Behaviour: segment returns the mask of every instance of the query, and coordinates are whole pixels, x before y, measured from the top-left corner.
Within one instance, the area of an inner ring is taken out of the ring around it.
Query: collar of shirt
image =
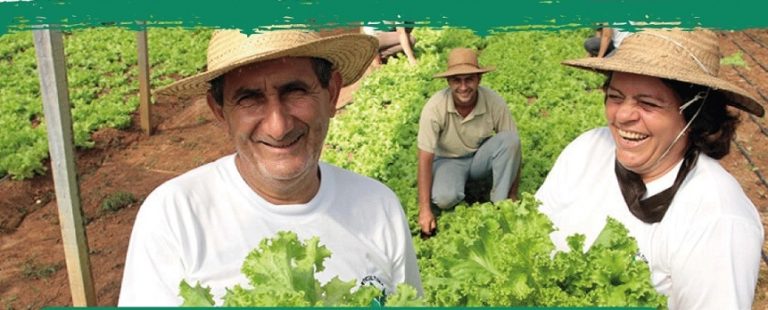
[[[476,116],[482,115],[487,111],[485,99],[483,95],[482,86],[479,86],[477,92],[478,95],[476,104],[472,111],[465,117],[462,119],[462,123],[466,122],[473,119]],[[456,109],[454,103],[452,94],[450,88],[448,88],[447,95],[447,112],[452,113],[458,115],[461,119],[461,116]]]

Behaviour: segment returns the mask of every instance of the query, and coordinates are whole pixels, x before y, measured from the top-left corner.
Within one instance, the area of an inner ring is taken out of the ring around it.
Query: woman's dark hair
[[[331,62],[325,59],[313,57],[311,60],[313,70],[323,88],[328,88],[333,69],[333,66]],[[210,91],[217,104],[223,105],[224,76],[222,75],[217,77],[209,82],[211,86]]]
[[[699,99],[683,110],[683,115],[686,122],[690,121],[699,108],[703,104],[699,114],[688,128],[689,142],[693,148],[715,159],[720,159],[729,153],[732,139],[739,121],[738,116],[729,112],[725,105],[728,100],[722,92],[711,90],[705,99]],[[662,79],[663,83],[672,89],[678,96],[682,104],[692,99],[699,93],[707,93],[707,87],[668,79]]]

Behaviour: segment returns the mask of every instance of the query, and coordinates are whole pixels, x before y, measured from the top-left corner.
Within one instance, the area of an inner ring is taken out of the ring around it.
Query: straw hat
[[[288,30],[272,31],[258,34],[246,35],[237,30],[217,30],[213,34],[209,43],[207,55],[207,71],[178,81],[156,91],[156,93],[166,95],[193,96],[206,93],[210,86],[208,82],[238,67],[253,63],[284,57],[315,57],[325,59],[332,63],[334,69],[340,72],[344,86],[354,83],[361,77],[371,62],[378,48],[378,42],[376,38],[368,35],[360,34],[345,34],[323,37],[316,33],[296,30]]]
[[[448,70],[444,72],[436,74],[432,77],[437,78],[447,77],[456,75],[480,73],[480,74],[492,71],[496,68],[492,67],[481,67],[479,66],[476,52],[472,49],[468,48],[455,48],[450,51],[448,58]]]
[[[630,35],[623,40],[621,45],[612,56],[604,58],[589,58],[563,61],[563,64],[579,68],[607,72],[614,71],[638,74],[680,81],[709,87],[715,90],[720,91],[730,100],[727,104],[758,116],[764,116],[763,103],[741,88],[730,83],[718,77],[720,64],[720,54],[717,35],[713,32],[708,30],[685,31],[679,30],[664,30],[654,29],[640,32]]]

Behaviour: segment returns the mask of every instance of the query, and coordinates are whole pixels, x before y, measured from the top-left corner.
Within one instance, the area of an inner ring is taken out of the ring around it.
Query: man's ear
[[[331,117],[335,116],[336,110],[336,105],[339,99],[340,95],[340,91],[342,87],[343,81],[342,83],[342,78],[340,74],[337,70],[334,70],[331,76],[328,87],[329,95],[329,106],[331,113]]]
[[[226,120],[224,120],[223,111],[223,106],[216,101],[213,96],[210,92],[207,92],[206,99],[208,105],[211,110],[218,121],[222,122]]]

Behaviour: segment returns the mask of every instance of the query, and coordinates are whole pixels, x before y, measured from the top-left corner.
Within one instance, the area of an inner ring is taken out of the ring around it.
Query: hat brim
[[[433,78],[441,78],[458,75],[471,74],[482,74],[496,70],[493,66],[479,68],[471,66],[458,66],[448,70],[444,72],[433,75]]]
[[[679,81],[705,86],[724,93],[727,98],[731,100],[728,104],[740,109],[758,116],[762,117],[765,113],[763,108],[757,99],[743,89],[729,82],[698,71],[665,70],[657,66],[651,66],[645,63],[625,58],[618,58],[614,57],[610,57],[598,58],[594,57],[563,61],[562,64],[572,67],[605,73],[610,72],[620,72],[638,74]]]
[[[338,70],[341,74],[343,86],[349,85],[360,79],[372,61],[378,47],[378,42],[376,38],[365,34],[343,34],[325,37],[303,43],[287,49],[275,50],[249,55],[233,61],[228,65],[212,70],[200,73],[190,77],[182,79],[162,88],[157,89],[154,93],[160,95],[193,96],[202,95],[206,93],[210,87],[210,81],[236,68],[254,63],[286,57],[309,57],[325,59],[332,63],[334,70]]]

